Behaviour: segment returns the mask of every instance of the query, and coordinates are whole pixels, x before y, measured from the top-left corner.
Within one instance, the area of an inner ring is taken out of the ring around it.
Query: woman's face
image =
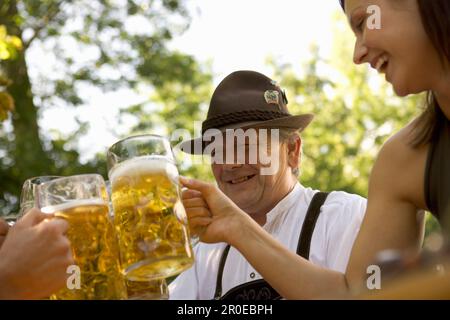
[[[392,84],[397,95],[401,96],[433,89],[438,83],[443,74],[443,68],[437,52],[426,34],[422,23],[417,0],[346,0],[345,11],[356,37],[354,53],[354,60],[355,64],[368,63],[379,72],[385,74],[386,80]],[[381,23],[377,29],[372,26],[375,21],[374,11],[367,12],[370,5],[376,5],[379,9],[379,19]]]

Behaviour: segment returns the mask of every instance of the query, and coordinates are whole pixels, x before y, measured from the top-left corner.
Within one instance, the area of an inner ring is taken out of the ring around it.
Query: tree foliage
[[[193,57],[171,50],[167,46],[168,41],[185,30],[191,22],[183,0],[74,0],[70,1],[54,0],[5,0],[0,3],[0,24],[6,27],[10,36],[21,41],[23,47],[1,63],[3,74],[11,81],[8,90],[15,103],[15,109],[8,121],[0,125],[0,211],[6,213],[17,208],[17,199],[23,181],[29,177],[41,175],[66,175],[88,172],[99,172],[105,174],[104,157],[97,157],[88,163],[80,164],[78,151],[73,147],[87,129],[85,124],[79,120],[79,129],[69,136],[58,139],[49,139],[47,131],[39,126],[39,120],[44,110],[50,107],[66,108],[70,106],[76,107],[87,102],[82,88],[95,87],[108,92],[123,88],[135,89],[144,83],[155,91],[170,84],[181,83],[188,85],[203,73]],[[46,58],[45,69],[35,60],[37,56]],[[31,56],[30,52],[40,53]]]
[[[4,61],[6,60],[13,59],[17,56],[17,52],[22,49],[22,44],[21,40],[17,37],[8,35],[5,25],[0,25],[0,61]],[[12,83],[4,74],[4,73],[0,67],[0,122],[5,121],[8,117],[9,113],[14,111],[15,106],[14,104],[14,100],[11,95],[7,91],[7,87]]]

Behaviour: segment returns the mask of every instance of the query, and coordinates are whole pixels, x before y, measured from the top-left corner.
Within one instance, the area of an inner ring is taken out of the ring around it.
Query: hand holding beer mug
[[[44,213],[53,214],[54,218],[66,220],[70,225],[66,235],[70,241],[75,265],[69,276],[66,288],[53,295],[50,299],[73,299],[77,300],[94,299],[126,299],[127,297],[124,278],[120,271],[119,253],[116,235],[109,216],[108,197],[104,180],[99,174],[88,174],[56,179],[39,185],[37,194],[39,206]]]
[[[112,146],[108,151],[108,161],[109,177],[112,187],[112,201],[115,215],[114,222],[118,233],[122,267],[128,280],[140,281],[161,279],[175,275],[190,267],[193,263],[193,255],[187,223],[186,213],[180,199],[180,188],[178,180],[178,173],[170,145],[168,140],[160,136],[152,135],[142,135],[121,140]]]

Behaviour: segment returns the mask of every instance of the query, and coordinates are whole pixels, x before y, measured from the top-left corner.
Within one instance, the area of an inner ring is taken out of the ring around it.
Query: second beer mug
[[[43,213],[53,214],[55,219],[65,219],[69,225],[67,236],[71,243],[72,253],[75,263],[68,276],[67,287],[54,294],[50,299],[77,300],[92,300],[127,299],[127,293],[124,278],[120,271],[119,253],[116,236],[109,216],[108,197],[104,180],[99,174],[87,174],[60,178],[40,184],[37,188],[37,203]]]
[[[122,267],[127,279],[139,281],[161,279],[175,275],[190,267],[193,263],[193,255],[187,223],[186,213],[180,199],[180,190],[178,182],[178,173],[168,140],[160,136],[152,135],[144,135],[124,139],[111,146],[108,152],[108,168],[112,189],[112,201],[115,214],[114,223],[118,233]]]

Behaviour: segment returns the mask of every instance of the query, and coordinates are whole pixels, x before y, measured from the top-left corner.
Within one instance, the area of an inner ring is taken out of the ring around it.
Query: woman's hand
[[[233,240],[239,239],[239,235],[242,231],[244,226],[251,218],[228,198],[219,188],[212,184],[193,179],[187,179],[180,176],[180,181],[187,190],[182,191],[182,201],[186,211],[189,221],[190,228],[192,233],[200,236],[200,240],[207,243],[225,242],[233,245]]]

